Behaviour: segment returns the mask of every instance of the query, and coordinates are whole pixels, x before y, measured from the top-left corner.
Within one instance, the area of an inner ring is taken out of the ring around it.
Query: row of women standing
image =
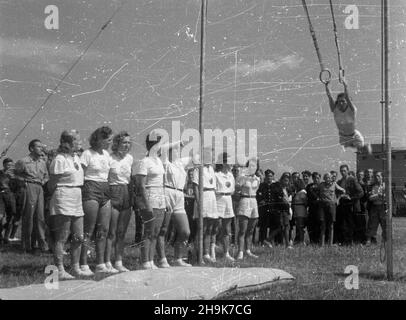
[[[131,215],[131,196],[134,190],[129,190],[131,176],[136,176],[135,204],[140,211],[144,228],[141,250],[142,268],[147,269],[165,268],[170,267],[165,255],[165,237],[171,218],[176,229],[175,258],[173,265],[186,267],[191,265],[183,261],[185,245],[190,233],[189,224],[184,207],[184,188],[187,174],[185,168],[192,165],[192,158],[179,158],[182,145],[181,141],[160,146],[158,150],[153,149],[161,139],[151,139],[148,134],[146,141],[147,155],[135,167],[132,173],[133,159],[129,153],[131,146],[129,133],[121,132],[113,137],[113,131],[108,127],[100,127],[92,133],[89,140],[90,147],[79,156],[76,152],[80,147],[78,131],[64,131],[61,136],[57,155],[50,165],[50,188],[52,192],[50,207],[54,245],[54,258],[59,270],[59,279],[71,279],[77,276],[90,276],[94,274],[87,264],[89,245],[94,240],[96,248],[96,273],[115,273],[129,271],[123,264],[124,239]],[[239,222],[239,252],[237,258],[242,259],[245,251],[247,255],[255,257],[250,251],[252,235],[258,218],[258,211],[255,196],[260,182],[255,173],[257,167],[256,160],[247,164],[248,174],[239,176],[235,182],[225,155],[225,163],[217,166],[215,174],[212,165],[212,159],[204,166],[203,195],[204,209],[203,213],[204,223],[204,257],[207,262],[215,262],[215,246],[220,217],[222,221],[222,238],[226,259],[233,260],[228,251],[231,230],[231,224],[236,208]],[[63,261],[63,247],[69,236],[71,237],[71,260],[72,274],[65,271]],[[195,169],[194,180],[196,201],[194,218],[198,218],[197,209],[199,204],[198,191],[198,173]],[[232,203],[231,194],[235,191],[242,195],[238,206]],[[154,261],[155,248],[158,256],[157,266]],[[111,261],[114,246],[115,252],[114,266]],[[111,147],[112,153],[106,151]]]
[[[109,127],[102,127],[93,132],[89,140],[90,148],[84,151],[80,156],[76,153],[80,146],[80,139],[77,131],[64,131],[61,136],[57,155],[50,165],[50,179],[49,188],[52,193],[50,203],[51,227],[54,240],[54,259],[59,271],[59,279],[71,279],[75,276],[90,276],[94,274],[90,269],[87,263],[89,245],[92,239],[96,244],[96,272],[107,273],[115,273],[129,271],[122,265],[122,258],[124,246],[124,237],[130,217],[130,201],[128,187],[130,181],[133,158],[128,153],[130,149],[130,136],[125,131],[113,136],[112,131]],[[71,239],[71,259],[72,275],[65,271],[63,263],[64,245],[70,235]],[[115,265],[111,264],[111,258],[113,243],[115,247]],[[112,155],[106,151],[112,145]]]

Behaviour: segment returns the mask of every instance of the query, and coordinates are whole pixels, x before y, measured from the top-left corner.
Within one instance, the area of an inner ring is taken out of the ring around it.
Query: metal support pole
[[[203,112],[204,103],[205,83],[205,54],[206,40],[205,33],[206,29],[207,13],[207,0],[201,0],[201,35],[200,58],[200,79],[199,102],[199,122],[200,144],[200,153],[199,176],[199,239],[198,262],[200,265],[203,264],[203,201],[203,174],[204,162],[203,155],[204,157],[203,124],[203,119],[204,121]]]
[[[392,163],[390,133],[390,128],[389,124],[390,116],[389,81],[389,64],[388,29],[388,0],[383,0],[383,12],[384,44],[384,78],[385,82],[384,86],[385,98],[385,135],[386,157],[387,160],[386,165],[386,189],[387,209],[387,213],[386,217],[387,221],[386,244],[387,276],[388,281],[393,281],[393,259],[392,226]]]

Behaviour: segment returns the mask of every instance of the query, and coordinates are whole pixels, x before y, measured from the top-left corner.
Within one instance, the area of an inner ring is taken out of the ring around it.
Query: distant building
[[[406,215],[406,149],[392,148],[392,177],[393,199],[394,215],[396,211],[398,215]],[[375,171],[382,171],[385,175],[385,166],[386,154],[382,144],[372,144],[372,153],[371,155],[361,152],[357,152],[357,171],[371,168]]]

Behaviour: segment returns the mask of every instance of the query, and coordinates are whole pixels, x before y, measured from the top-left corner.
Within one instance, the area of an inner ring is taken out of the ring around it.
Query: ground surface
[[[395,281],[389,282],[385,280],[386,263],[381,263],[381,257],[384,253],[380,246],[362,247],[364,246],[322,248],[310,246],[304,247],[296,247],[292,250],[287,250],[282,247],[277,247],[273,249],[258,247],[253,250],[260,256],[257,260],[249,259],[233,264],[225,263],[220,254],[218,261],[213,267],[263,267],[281,269],[293,275],[296,280],[288,284],[275,284],[270,288],[249,293],[228,295],[226,299],[380,299],[406,299],[406,218],[395,218],[394,223],[394,269]],[[44,272],[45,266],[52,264],[52,255],[46,255],[34,256],[20,253],[17,245],[11,245],[0,249],[0,287],[5,288],[43,283],[46,276]],[[344,283],[347,276],[344,274],[345,268],[350,265],[357,266],[359,271],[359,288],[355,290],[347,290]],[[139,256],[139,247],[127,247],[124,264],[132,270],[140,269]],[[129,245],[134,238],[130,231],[127,237]],[[169,262],[172,256],[169,254]],[[129,230],[133,230],[130,225]],[[173,251],[169,247],[169,252]]]

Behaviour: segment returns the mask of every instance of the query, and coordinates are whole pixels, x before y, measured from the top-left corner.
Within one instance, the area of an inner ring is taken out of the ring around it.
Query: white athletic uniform
[[[205,191],[203,193],[203,199],[201,199],[203,202],[203,218],[211,218],[216,219],[219,217],[217,211],[217,205],[215,192],[216,184],[216,178],[215,173],[211,165],[205,165],[203,168],[203,187]],[[196,168],[193,173],[193,183],[199,184],[199,170],[200,169]],[[194,214],[193,218],[195,219],[199,217],[199,209],[195,200],[194,209]]]
[[[234,193],[235,186],[235,182],[234,177],[231,172],[224,173],[220,171],[215,173],[216,177],[216,193],[217,209],[219,217],[225,219],[234,217],[234,214],[232,201],[231,194]]]
[[[258,212],[258,208],[256,198],[256,191],[258,190],[260,182],[260,178],[255,175],[242,175],[237,178],[236,183],[241,189],[241,196],[238,207],[237,215],[241,215],[245,216],[249,218],[259,218]]]
[[[184,206],[184,193],[183,191],[186,181],[187,174],[184,168],[184,165],[181,159],[178,159],[173,162],[166,160],[164,162],[165,173],[164,177],[165,191],[166,203],[167,207],[171,213],[178,214],[186,214]]]

